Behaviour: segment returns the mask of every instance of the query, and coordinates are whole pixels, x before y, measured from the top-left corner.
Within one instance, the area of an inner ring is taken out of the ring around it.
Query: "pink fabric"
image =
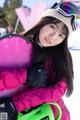
[[[14,37],[10,37],[4,38],[0,41],[0,68],[11,68],[15,67],[14,68],[18,67],[21,68],[26,66],[27,68],[31,63],[31,59],[32,55],[31,52],[32,54],[31,50],[32,52],[32,47],[31,43],[27,43],[26,40],[25,40],[22,38],[15,36]]]
[[[1,70],[0,73],[1,73],[0,80],[0,93],[2,90],[6,90],[18,87],[19,86],[22,84],[24,84],[26,80],[27,73],[26,69],[21,69],[17,70],[19,69],[14,70],[10,70],[4,69],[6,70]]]
[[[66,90],[67,86],[64,80],[61,81],[63,82],[61,82],[57,85],[55,87],[47,88],[32,88],[31,90],[31,88],[27,90],[27,89],[24,91],[20,93],[16,96],[13,97],[13,101],[16,107],[19,112],[23,110],[27,110],[25,109],[36,106],[40,104],[51,102],[57,102],[60,106],[62,110],[62,116],[61,120],[70,120],[70,115],[67,109],[62,100],[63,99],[61,99],[64,94]],[[57,114],[55,109],[53,109],[53,113],[55,110],[55,115]]]
[[[55,87],[45,88],[32,88],[28,89],[28,92],[27,90],[22,92],[18,95],[13,97],[13,100],[16,107],[18,111],[20,111],[24,110],[33,106],[33,107],[43,103],[52,102],[57,102],[60,98],[61,100],[61,98],[65,92],[66,88],[66,83],[63,81],[61,82],[57,85]]]
[[[66,84],[64,79],[63,78],[62,82],[61,82],[57,85],[55,87],[45,88],[27,88],[21,92],[16,95],[12,98],[15,105],[15,106],[19,112],[28,108],[36,106],[43,103],[52,102],[57,102],[60,106],[62,110],[63,113],[62,118],[61,120],[64,120],[65,117],[65,120],[70,120],[69,117],[70,117],[69,114],[68,110],[66,110],[66,108],[63,102],[62,103],[62,99],[61,99],[64,94],[66,90],[67,85]],[[20,69],[22,70],[11,70],[13,71],[9,70],[11,71],[7,70],[4,70],[0,71],[1,72],[0,85],[0,91],[7,89],[10,89],[15,88],[19,86],[24,83],[25,83],[26,78],[27,74],[26,70],[24,69]],[[55,111],[55,116],[56,114],[56,112],[54,108],[53,111]]]
[[[39,21],[40,17],[40,16],[46,8],[47,6],[46,2],[37,2],[39,3],[34,3],[33,7],[32,7],[30,12],[28,8],[21,7],[16,9],[15,11],[19,18],[20,22],[21,22],[23,27],[25,30],[26,31],[28,31],[30,29]],[[36,18],[35,16],[36,14]]]

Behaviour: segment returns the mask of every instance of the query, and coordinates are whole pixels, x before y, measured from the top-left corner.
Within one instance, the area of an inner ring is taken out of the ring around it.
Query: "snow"
[[[80,42],[79,38],[80,40],[79,33],[80,35],[80,30],[79,30],[73,34],[70,39],[71,40],[72,38],[72,41],[68,41],[71,43],[69,43],[69,47],[73,49],[71,50],[70,50],[72,57],[73,61],[74,75],[74,87],[73,94],[69,97],[68,98],[64,96],[63,98],[65,103],[67,107],[70,112],[71,116],[71,120],[80,120]],[[74,46],[76,47],[73,47]]]

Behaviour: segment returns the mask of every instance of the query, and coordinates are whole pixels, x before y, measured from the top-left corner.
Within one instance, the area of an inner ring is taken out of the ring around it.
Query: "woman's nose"
[[[56,39],[57,35],[57,33],[55,32],[50,34],[49,33],[49,37],[48,35],[49,39],[53,40],[51,39]]]

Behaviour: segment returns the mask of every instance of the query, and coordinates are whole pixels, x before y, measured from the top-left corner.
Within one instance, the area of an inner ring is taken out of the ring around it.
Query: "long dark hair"
[[[70,96],[73,90],[73,78],[74,76],[73,71],[73,67],[71,55],[68,49],[67,42],[69,32],[67,27],[66,26],[65,24],[63,29],[65,34],[65,36],[66,36],[64,41],[58,45],[51,47],[45,47],[41,48],[37,43],[38,39],[39,31],[43,26],[50,23],[54,23],[55,24],[60,22],[59,20],[55,18],[47,17],[48,18],[43,18],[37,25],[23,35],[27,37],[31,40],[33,40],[33,44],[34,48],[33,55],[34,56],[33,59],[33,63],[41,61],[44,61],[46,63],[47,60],[48,69],[50,74],[51,74],[50,77],[54,76],[52,75],[54,71],[55,68],[55,81],[50,82],[48,85],[48,87],[54,85],[56,85],[58,83],[64,78],[66,79],[67,85],[68,86],[67,89],[66,95],[69,96]]]

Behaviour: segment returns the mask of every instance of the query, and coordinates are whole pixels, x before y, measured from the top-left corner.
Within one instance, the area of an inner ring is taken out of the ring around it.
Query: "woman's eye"
[[[50,25],[51,28],[55,30],[55,27],[52,25]]]
[[[64,39],[64,35],[63,34],[59,34],[60,37]]]

